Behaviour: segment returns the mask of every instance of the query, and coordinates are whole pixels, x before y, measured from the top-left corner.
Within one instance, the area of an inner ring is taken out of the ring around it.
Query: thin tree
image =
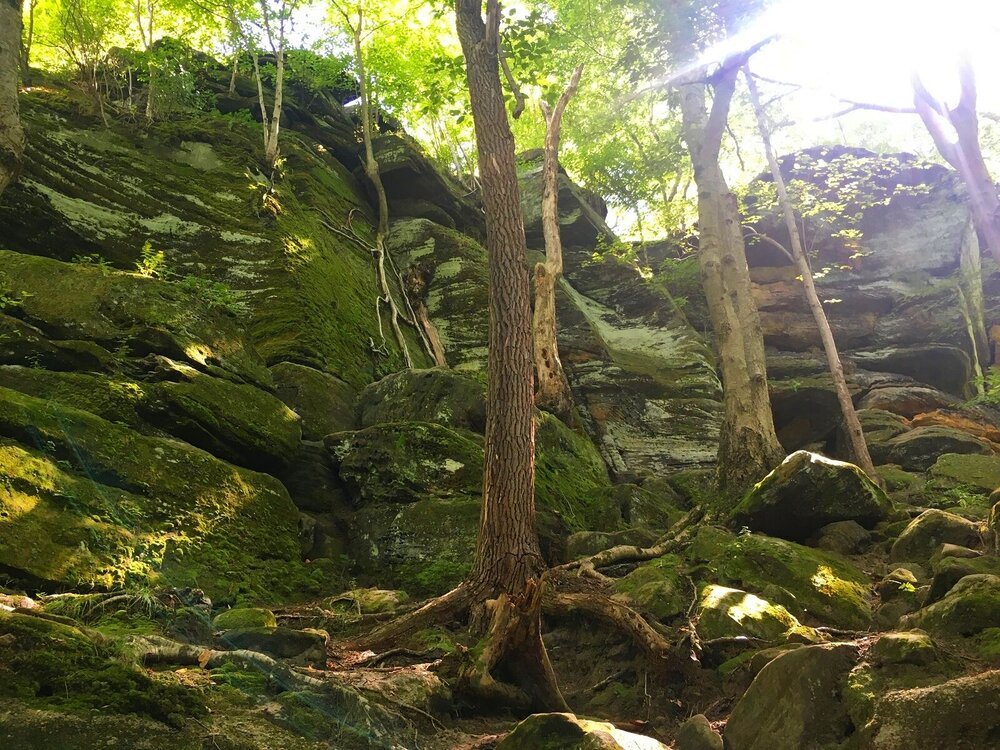
[[[721,143],[727,128],[729,112],[739,68],[746,56],[736,60],[726,60],[710,79],[685,82],[680,91],[683,135],[691,158],[698,194],[699,265],[717,348],[723,385],[723,413],[718,454],[718,474],[720,489],[729,496],[738,496],[782,461],[784,454],[775,431],[769,398],[763,337],[758,312],[753,298],[737,201],[726,181],[720,166]],[[711,111],[707,107],[707,82],[714,85]]]
[[[979,126],[977,110],[977,87],[975,73],[970,60],[963,57],[958,66],[960,93],[958,104],[952,107],[931,94],[917,74],[912,80],[916,110],[930,134],[940,154],[959,174],[966,188],[973,220],[976,230],[995,260],[1000,264],[1000,197],[986,164],[979,141]]]
[[[19,0],[0,0],[0,195],[18,177],[22,166],[25,138],[19,115],[19,73],[22,21],[22,10]]]
[[[34,37],[35,16],[37,3],[36,0],[23,0],[22,23],[25,13],[27,16],[27,27],[24,28],[20,46],[20,56],[21,78],[23,85],[27,87],[30,83],[30,65],[31,53]]]
[[[135,0],[134,5],[135,18],[140,36],[147,59],[147,72],[148,76],[146,105],[145,110],[145,117],[148,123],[152,123],[155,115],[155,85],[156,65],[153,50],[157,5],[157,0]]]
[[[252,56],[262,120],[265,161],[269,169],[273,170],[280,156],[279,141],[280,122],[281,118],[285,64],[285,50],[287,27],[295,7],[295,0],[281,0],[276,10],[272,10],[268,0],[260,0],[259,4],[263,29],[265,38],[275,58],[275,72],[272,107],[269,113],[265,102],[258,50],[254,50]]]
[[[401,314],[387,279],[385,242],[388,235],[389,223],[389,213],[387,196],[380,174],[379,164],[374,156],[371,96],[371,87],[365,65],[363,45],[366,19],[363,7],[359,3],[352,14],[346,5],[335,0],[331,5],[341,16],[346,28],[351,33],[358,76],[362,131],[365,153],[365,173],[376,191],[378,211],[376,233],[373,251],[375,257],[376,269],[380,292],[379,301],[385,303],[388,309],[390,322],[395,338],[403,356],[407,369],[414,366],[400,323]],[[381,313],[376,303],[376,312],[381,330]]]
[[[569,85],[552,109],[544,100],[540,103],[546,122],[544,146],[542,220],[546,261],[535,265],[535,300],[533,316],[535,369],[537,377],[536,404],[541,408],[551,412],[567,423],[572,422],[573,408],[572,394],[559,356],[557,336],[555,297],[556,286],[563,272],[563,263],[558,208],[559,177],[558,158],[562,118],[569,101],[576,92],[583,69],[582,64],[574,70]]]
[[[809,262],[803,246],[793,206],[773,146],[765,109],[761,101],[757,85],[748,63],[743,69],[763,146],[776,189],[779,204],[790,239],[790,251],[779,243],[772,240],[771,244],[780,249],[796,266],[803,285],[803,292],[818,329],[844,422],[852,455],[857,465],[875,481],[881,481],[875,470],[844,374],[843,368],[831,327],[816,290]]]

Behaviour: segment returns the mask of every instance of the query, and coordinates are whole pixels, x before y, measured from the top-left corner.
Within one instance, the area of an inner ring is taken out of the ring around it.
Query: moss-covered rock
[[[412,421],[429,422],[455,429],[467,430],[481,434],[485,431],[486,386],[484,380],[476,376],[442,368],[423,370],[405,370],[388,376],[364,389],[357,399],[361,427],[365,428],[379,423]]]
[[[768,750],[772,748],[835,747],[849,736],[853,728],[846,709],[840,699],[843,681],[857,658],[857,648],[849,643],[808,646],[789,651],[770,661],[759,673],[731,713],[724,732],[726,746],[743,750]]]
[[[929,604],[937,601],[946,595],[951,588],[963,578],[969,575],[983,574],[1000,575],[1000,558],[992,556],[974,557],[967,557],[945,556],[934,560],[932,564],[933,578],[924,603]]]
[[[748,637],[772,642],[783,640],[790,631],[802,629],[800,623],[783,606],[773,604],[759,597],[741,590],[710,584],[702,590],[699,602],[697,627],[699,636],[704,640],[731,637]]]
[[[302,419],[302,437],[307,440],[320,440],[327,434],[353,429],[355,425],[354,403],[357,393],[353,387],[336,377],[307,366],[289,362],[279,362],[270,368],[275,384],[277,397],[296,412]]]
[[[657,618],[665,621],[685,612],[689,606],[691,596],[690,585],[686,580],[683,560],[675,555],[665,555],[642,564],[624,576],[616,580],[614,584],[615,596],[624,600],[632,606]]]
[[[600,530],[617,528],[621,523],[621,512],[608,497],[607,490],[610,486],[606,468],[601,456],[588,438],[571,430],[551,414],[538,411],[536,425],[536,457],[535,468],[536,502],[539,507],[559,514],[570,529],[593,529]]]
[[[736,528],[747,526],[753,530],[796,541],[804,541],[820,528],[836,521],[854,521],[869,528],[887,516],[891,509],[891,504],[885,493],[856,466],[805,451],[799,451],[787,457],[779,466],[753,487],[732,513],[731,522]]]
[[[580,718],[570,714],[533,714],[524,720],[497,746],[497,750],[627,750],[638,747],[650,750],[667,750],[665,746],[652,738],[641,736],[616,728],[613,724]]]
[[[701,527],[684,555],[696,567],[694,573],[703,584],[714,583],[741,589],[784,607],[795,617],[804,622],[847,628],[867,628],[871,621],[872,612],[869,600],[870,578],[844,558],[787,541],[756,534],[735,535],[713,527]]]
[[[0,697],[27,700],[37,705],[76,709],[93,709],[122,714],[142,714],[169,724],[178,724],[187,716],[203,716],[206,710],[198,695],[175,684],[155,680],[144,672],[121,661],[110,644],[96,640],[79,628],[41,617],[0,611],[0,674]]]
[[[930,473],[933,477],[952,481],[957,484],[965,485],[976,488],[983,492],[988,493],[1000,486],[1000,457],[993,455],[961,454],[953,454],[949,453],[940,456],[930,469]]]
[[[948,427],[918,427],[894,437],[885,443],[886,457],[884,462],[898,464],[904,469],[915,471],[925,471],[931,468],[942,454],[969,454],[992,455],[994,450],[989,442],[957,429]]]
[[[978,546],[980,542],[980,535],[976,524],[954,514],[935,509],[931,509],[924,512],[908,524],[893,545],[890,554],[891,560],[899,562],[905,561],[928,562],[941,545],[947,543],[969,546]]]
[[[894,691],[877,699],[873,718],[859,733],[860,746],[880,750],[899,750],[903,748],[929,747],[975,749],[995,746],[1000,738],[996,717],[1000,707],[1000,671],[989,671],[977,675],[965,676],[935,685]]]
[[[481,438],[471,433],[452,430],[437,424],[421,422],[381,423],[355,432],[330,435],[325,440],[341,479],[349,490],[352,501],[358,507],[371,503],[405,503],[430,498],[447,498],[467,497],[481,492],[483,454]]]
[[[949,637],[969,637],[995,626],[1000,618],[1000,576],[985,574],[977,574],[964,577],[940,600],[904,618],[901,622],[912,628],[920,628],[934,635]]]
[[[261,608],[235,608],[221,612],[212,621],[212,625],[219,630],[226,630],[234,628],[255,628],[259,627],[272,628],[277,626],[277,622],[273,613],[269,610]]]
[[[919,630],[892,632],[884,634],[873,644],[870,656],[876,665],[883,666],[905,664],[920,666],[930,664],[938,659],[938,654],[933,642],[928,634]]]
[[[177,441],[149,437],[84,412],[0,388],[0,460],[6,480],[0,488],[0,557],[4,566],[35,580],[103,588],[158,578],[175,585],[197,585],[216,598],[239,586],[269,578],[292,580],[298,557],[297,514],[283,487],[273,478],[233,466]]]

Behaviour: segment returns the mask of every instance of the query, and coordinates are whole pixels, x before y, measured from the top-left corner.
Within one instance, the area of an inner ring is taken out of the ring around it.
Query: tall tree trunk
[[[847,383],[833,333],[815,287],[811,268],[802,244],[794,211],[773,147],[766,116],[755,80],[747,64],[744,71],[761,138],[777,192],[778,200],[790,238],[791,258],[796,266],[803,283],[803,292],[819,332],[840,407],[852,455],[855,462],[873,481],[882,482],[875,470]]]
[[[717,73],[711,113],[707,112],[705,83],[697,82],[684,85],[681,90],[682,123],[684,138],[691,157],[698,191],[699,234],[699,261],[709,312],[715,335],[723,384],[723,415],[718,456],[718,473],[720,489],[729,496],[739,496],[781,461],[784,454],[776,435],[769,399],[762,329],[751,291],[751,285],[736,197],[730,191],[720,167],[719,156],[738,69],[731,66]]]
[[[0,0],[0,195],[16,179],[21,170],[25,143],[25,137],[20,120],[18,99],[19,89],[19,71],[22,23],[21,6],[19,0]]]
[[[573,398],[559,355],[557,336],[555,289],[563,270],[563,265],[558,208],[558,156],[562,118],[571,97],[575,94],[583,68],[582,64],[574,72],[567,88],[552,111],[543,101],[542,106],[547,125],[544,146],[542,219],[546,261],[535,265],[535,302],[533,316],[534,340],[534,356],[537,379],[536,404],[541,408],[551,412],[568,424],[573,421]]]
[[[918,76],[913,78],[914,98],[917,111],[931,135],[940,154],[959,174],[967,190],[972,215],[977,232],[996,261],[1000,266],[1000,197],[984,159],[979,140],[979,130],[977,110],[977,85],[971,62],[966,59],[959,66],[961,93],[958,105],[951,108],[930,94]]]
[[[474,567],[468,584],[472,593],[474,620],[486,614],[491,620],[478,670],[481,677],[501,677],[503,681],[517,684],[535,710],[567,710],[540,635],[540,592],[537,581],[545,568],[535,527],[534,474],[535,438],[531,314],[526,242],[520,203],[514,145],[499,78],[499,26],[501,18],[499,0],[488,0],[485,22],[481,0],[456,0],[456,27],[466,61],[467,78],[479,155],[489,269],[489,320],[487,414],[482,505]]]

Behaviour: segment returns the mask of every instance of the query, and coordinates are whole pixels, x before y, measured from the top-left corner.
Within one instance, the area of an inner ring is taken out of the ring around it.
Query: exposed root
[[[464,690],[493,707],[502,706],[521,711],[569,711],[558,687],[551,664],[541,638],[541,606],[543,594],[543,584],[530,578],[522,596],[512,598],[504,594],[486,604],[490,622],[482,652],[474,662],[460,670],[460,684]]]
[[[673,643],[651,626],[641,614],[622,602],[616,600],[605,594],[596,592],[562,592],[551,590],[546,593],[543,603],[543,609],[546,614],[563,616],[568,612],[583,612],[602,620],[625,632],[632,640],[651,660],[657,670],[671,671],[676,670],[678,666],[675,656],[676,650]]]
[[[429,601],[412,612],[391,621],[370,633],[347,642],[347,647],[361,651],[370,650],[375,651],[393,646],[403,638],[417,631],[454,619],[470,607],[470,593],[466,584],[461,584],[450,592]]]
[[[683,547],[694,532],[694,525],[704,517],[702,508],[694,508],[669,529],[652,547],[644,548],[632,545],[620,545],[581,559],[555,567],[552,571],[577,571],[579,575],[585,575],[605,582],[612,580],[596,572],[598,568],[626,562],[639,562],[654,559]]]

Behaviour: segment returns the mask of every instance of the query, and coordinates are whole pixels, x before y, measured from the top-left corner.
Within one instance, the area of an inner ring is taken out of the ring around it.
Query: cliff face
[[[110,588],[145,579],[199,588],[222,600],[295,598],[340,590],[344,575],[377,573],[421,591],[440,591],[463,575],[470,561],[478,511],[482,425],[454,419],[471,390],[480,401],[485,362],[487,277],[481,210],[401,135],[382,135],[376,144],[392,211],[392,286],[426,314],[456,375],[432,371],[400,388],[365,388],[404,367],[378,297],[371,255],[372,205],[357,166],[353,124],[345,112],[325,98],[312,111],[293,102],[280,178],[272,183],[257,171],[255,130],[243,119],[207,113],[159,123],[144,131],[118,126],[107,129],[81,115],[65,94],[38,89],[25,96],[24,116],[30,137],[27,172],[0,205],[3,226],[0,401],[11,413],[0,433],[11,452],[30,457],[50,479],[22,481],[4,497],[0,566],[31,585]],[[668,295],[621,262],[591,260],[599,235],[611,236],[595,202],[564,177],[561,207],[567,232],[567,277],[559,294],[563,356],[580,409],[583,432],[577,435],[553,420],[543,420],[539,435],[539,498],[547,547],[557,559],[571,530],[616,530],[626,524],[621,498],[610,496],[609,476],[634,482],[676,468],[710,465],[714,455],[719,387],[705,342],[676,312]],[[522,177],[529,235],[539,250],[539,163],[528,160]],[[418,369],[431,364],[415,326],[403,326]],[[390,488],[438,486],[448,492],[402,494]],[[402,414],[403,402],[417,398],[427,408]],[[239,98],[222,101],[228,110],[250,105]],[[383,416],[365,420],[376,397]],[[383,476],[369,476],[372,462],[382,463]],[[42,414],[54,413],[49,435]],[[398,435],[413,435],[405,451]]]

